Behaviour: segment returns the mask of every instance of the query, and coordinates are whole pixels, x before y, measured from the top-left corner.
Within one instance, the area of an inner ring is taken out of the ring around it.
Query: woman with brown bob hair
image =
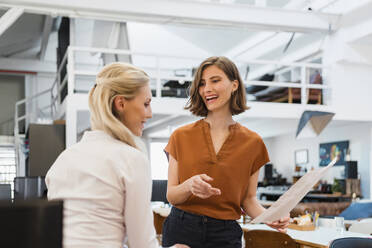
[[[226,57],[210,57],[201,63],[196,73],[190,91],[190,98],[185,108],[190,110],[194,115],[205,117],[197,122],[181,127],[174,131],[165,150],[169,159],[167,199],[173,206],[170,214],[163,224],[163,246],[169,246],[178,243],[183,243],[195,248],[208,247],[241,248],[242,231],[236,220],[240,218],[242,209],[247,214],[253,218],[259,215],[265,210],[259,203],[256,197],[257,184],[260,167],[269,162],[269,157],[263,141],[259,135],[234,121],[232,117],[247,110],[244,85],[236,65]],[[266,224],[284,233],[289,221],[289,217],[274,222]]]
[[[209,66],[214,65],[224,72],[227,77],[230,81],[236,80],[239,86],[236,90],[232,92],[229,107],[232,115],[236,115],[241,113],[250,108],[246,106],[246,100],[245,89],[244,85],[237,68],[228,58],[224,57],[211,57],[204,61],[196,72],[195,77],[191,86],[190,91],[190,97],[187,105],[184,109],[189,109],[191,113],[197,116],[206,117],[208,113],[208,109],[199,93],[199,87],[202,80],[202,74],[205,68]]]

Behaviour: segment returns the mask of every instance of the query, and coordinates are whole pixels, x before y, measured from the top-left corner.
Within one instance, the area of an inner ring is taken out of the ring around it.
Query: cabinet
[[[50,167],[54,162],[59,155],[65,148],[65,125],[59,124],[48,125],[42,124],[30,124],[29,129],[28,135],[29,143],[29,153],[28,164],[26,167],[26,176],[45,176]]]

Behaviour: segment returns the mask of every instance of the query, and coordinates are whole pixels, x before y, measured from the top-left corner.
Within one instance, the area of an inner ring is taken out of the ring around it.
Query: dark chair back
[[[6,200],[10,201],[11,199],[11,185],[9,184],[0,184],[0,200]]]
[[[1,223],[0,227],[1,239],[1,247],[26,248],[62,248],[62,229],[63,207],[62,201],[53,201],[49,202],[46,200],[34,200],[30,201],[20,201],[15,203],[5,202],[0,202],[0,217]]]
[[[337,239],[332,241],[329,247],[332,248],[363,248],[372,247],[372,239],[370,238],[362,238],[354,237],[351,237],[347,238],[343,238]]]
[[[246,248],[269,248],[267,247],[274,248],[296,248],[297,246],[295,241],[288,235],[287,234],[276,231],[264,230],[249,230],[251,231],[244,232],[244,236],[246,244]]]
[[[153,180],[152,183],[152,194],[151,201],[159,201],[163,202],[168,203],[167,196],[166,198],[167,188],[167,180]]]

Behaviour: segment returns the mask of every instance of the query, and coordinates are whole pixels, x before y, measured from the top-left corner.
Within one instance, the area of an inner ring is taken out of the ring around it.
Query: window
[[[166,147],[167,143],[165,142],[152,142],[150,148],[150,153],[151,169],[152,179],[157,180],[167,180],[168,178],[168,161],[166,156],[164,152],[164,148]]]
[[[15,151],[14,147],[10,146],[0,146],[0,184],[10,184],[11,186],[11,197],[13,198],[14,183],[14,179],[16,176],[16,170],[15,155]]]
[[[307,164],[308,162],[308,150],[306,149],[302,149],[300,150],[296,150],[295,153],[295,163],[296,165]]]

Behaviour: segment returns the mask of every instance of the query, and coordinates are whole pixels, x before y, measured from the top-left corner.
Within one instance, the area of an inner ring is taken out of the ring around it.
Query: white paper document
[[[311,189],[326,173],[337,161],[337,156],[326,167],[319,169],[310,171],[300,178],[295,184],[291,186],[289,190],[283,194],[280,198],[261,214],[251,221],[250,223],[262,223],[274,221],[278,220],[283,217],[287,216],[289,213],[301,200]]]

